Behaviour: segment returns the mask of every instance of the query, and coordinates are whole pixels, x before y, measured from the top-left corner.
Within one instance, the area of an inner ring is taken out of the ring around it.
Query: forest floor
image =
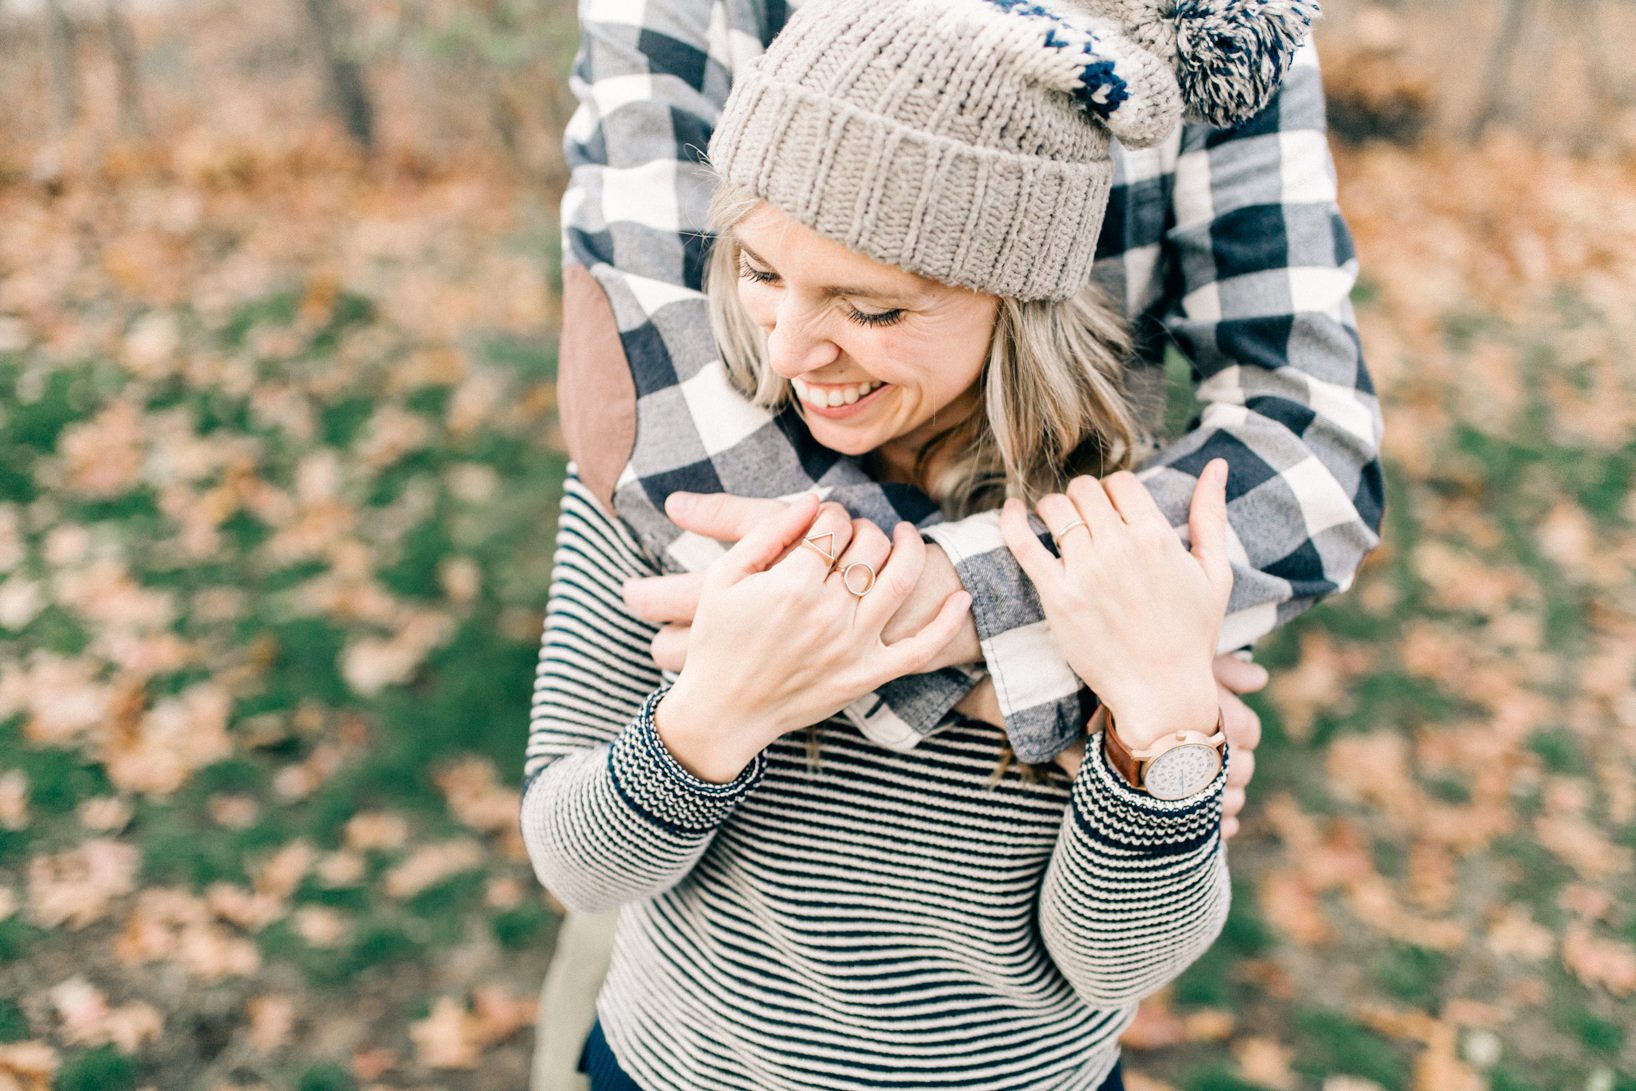
[[[178,140],[154,150],[0,164],[0,1088],[512,1088],[524,1085],[533,1007],[558,918],[529,871],[515,828],[515,794],[564,457],[554,415],[557,231],[550,202],[476,159],[445,166],[408,157],[367,167],[332,139]],[[1258,699],[1267,734],[1242,834],[1232,843],[1235,903],[1224,939],[1177,985],[1147,1005],[1129,1039],[1133,1089],[1636,1089],[1636,311],[1636,171],[1498,135],[1473,148],[1342,148],[1343,199],[1362,252],[1361,327],[1387,420],[1387,531],[1354,588],[1274,635],[1259,652],[1275,681]]]

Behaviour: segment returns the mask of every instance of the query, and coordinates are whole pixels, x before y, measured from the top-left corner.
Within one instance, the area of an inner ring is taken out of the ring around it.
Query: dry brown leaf
[[[1297,871],[1286,868],[1269,873],[1261,883],[1260,900],[1263,910],[1274,931],[1299,946],[1314,947],[1327,943],[1331,936],[1331,930],[1317,897]]]
[[[471,839],[458,839],[427,845],[419,848],[406,859],[385,873],[384,888],[387,894],[395,898],[409,898],[453,875],[483,867],[487,860],[480,843]]]
[[[375,1080],[399,1066],[400,1059],[395,1051],[381,1047],[355,1051],[352,1057],[351,1070],[354,1077],[367,1083]]]
[[[1549,957],[1555,948],[1556,937],[1553,931],[1535,922],[1522,907],[1506,906],[1498,910],[1488,932],[1488,946],[1495,954],[1530,962],[1537,962]]]
[[[1234,1043],[1232,1052],[1244,1076],[1249,1081],[1277,1091],[1292,1091],[1296,1084],[1296,1078],[1291,1066],[1294,1050],[1273,1039],[1261,1036],[1248,1036]]]
[[[1169,991],[1165,990],[1142,1000],[1133,1021],[1120,1037],[1121,1046],[1132,1051],[1149,1051],[1176,1046],[1187,1040],[1185,1023],[1179,1013],[1174,1009]]]
[[[253,1047],[260,1053],[271,1055],[283,1049],[288,1042],[295,1025],[296,1015],[295,1001],[290,997],[282,994],[265,994],[251,999],[247,1004],[248,1036]]]
[[[72,929],[83,928],[108,914],[113,901],[133,892],[141,854],[135,846],[105,839],[93,839],[75,849],[53,856],[34,857],[29,864],[29,901],[31,914],[37,922],[48,928],[66,925]]]
[[[0,1044],[0,1091],[51,1091],[60,1062],[57,1051],[43,1041],[24,1041],[14,1043]]]
[[[254,870],[254,886],[257,891],[281,900],[288,899],[311,868],[317,856],[317,850],[306,840],[297,840],[288,843]]]
[[[102,993],[82,977],[76,976],[51,988],[47,994],[61,1021],[60,1035],[68,1043],[78,1045],[113,1044],[121,1053],[134,1054],[146,1043],[157,1040],[162,1032],[163,1021],[157,1009],[140,1001],[111,1008]]]
[[[1416,1060],[1414,1071],[1414,1091],[1487,1091],[1488,1082],[1459,1059],[1457,1052],[1457,1029],[1451,1024],[1439,1022],[1430,1031],[1427,1047]]]
[[[500,783],[492,763],[484,758],[470,757],[445,767],[436,773],[435,782],[442,793],[450,810],[461,823],[480,832],[508,831],[517,825],[518,796],[516,790]]]
[[[534,995],[515,997],[500,986],[483,986],[474,990],[473,997],[474,1036],[481,1047],[486,1048],[505,1040],[520,1030],[534,1025],[538,1009],[538,998]]]
[[[411,1024],[409,1034],[415,1046],[419,1062],[425,1067],[447,1069],[471,1069],[477,1067],[480,1055],[473,1019],[452,997],[442,996],[437,1000],[426,1018]]]
[[[1564,965],[1587,987],[1601,987],[1616,996],[1623,997],[1636,991],[1636,948],[1617,940],[1596,936],[1588,926],[1579,921],[1568,925],[1561,944],[1561,958]]]
[[[357,853],[372,850],[395,850],[405,846],[409,835],[409,825],[404,817],[395,813],[380,811],[363,811],[349,819],[344,828],[344,837],[346,846]]]
[[[21,770],[7,770],[0,773],[0,828],[14,831],[23,829],[30,824],[28,778]]]

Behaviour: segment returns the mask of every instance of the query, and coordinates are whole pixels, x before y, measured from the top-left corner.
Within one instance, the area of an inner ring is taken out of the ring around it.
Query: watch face
[[[1177,800],[1196,794],[1210,783],[1219,771],[1221,762],[1219,754],[1214,746],[1202,744],[1186,744],[1172,748],[1151,761],[1146,767],[1143,780],[1145,790],[1153,797],[1164,800]]]

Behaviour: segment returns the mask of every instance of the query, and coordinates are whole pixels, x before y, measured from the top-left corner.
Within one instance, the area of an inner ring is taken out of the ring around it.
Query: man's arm
[[[1170,195],[1172,216],[1157,260],[1166,277],[1160,314],[1169,337],[1191,358],[1202,412],[1189,431],[1149,460],[1140,476],[1184,539],[1188,501],[1202,467],[1217,456],[1227,459],[1230,537],[1235,583],[1220,650],[1243,647],[1352,581],[1364,556],[1378,541],[1382,502],[1379,405],[1362,358],[1349,299],[1357,268],[1349,234],[1338,208],[1316,54],[1310,44],[1301,51],[1285,85],[1266,111],[1234,131],[1187,126]],[[1043,761],[1080,728],[1061,713],[1076,682],[1055,651],[1048,626],[1028,621],[1037,608],[1031,586],[1016,573],[994,527],[982,517],[926,530],[956,563],[962,581],[972,593],[982,647],[1018,756]],[[1006,608],[984,613],[977,604],[997,602]],[[1046,741],[1028,752],[1018,742]]]

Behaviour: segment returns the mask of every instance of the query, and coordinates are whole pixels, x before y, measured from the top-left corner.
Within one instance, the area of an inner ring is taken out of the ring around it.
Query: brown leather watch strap
[[[1157,758],[1150,749],[1142,752],[1143,758],[1130,750],[1117,733],[1113,713],[1106,705],[1098,710],[1104,717],[1103,733],[1105,753],[1109,763],[1133,788],[1145,789],[1141,766],[1144,758]],[[1224,737],[1224,713],[1218,706],[1217,720],[1211,736],[1204,736],[1200,733],[1189,732],[1185,734],[1196,734],[1203,738]],[[1161,736],[1154,744],[1165,741],[1168,736]],[[1178,737],[1178,745],[1182,740]]]
[[[1114,730],[1114,723],[1112,711],[1103,706],[1104,724],[1104,750],[1109,763],[1133,788],[1142,787],[1138,772],[1138,761]]]

